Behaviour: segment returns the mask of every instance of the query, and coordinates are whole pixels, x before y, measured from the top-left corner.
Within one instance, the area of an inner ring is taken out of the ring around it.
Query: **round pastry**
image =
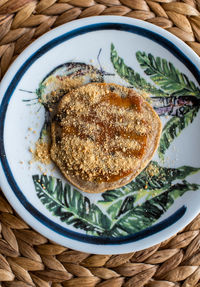
[[[62,172],[68,181],[81,190],[91,193],[96,193],[120,187],[128,183],[140,173],[147,165],[153,156],[158,146],[161,132],[161,123],[158,116],[151,106],[142,96],[131,89],[114,84],[100,83],[91,83],[73,90],[64,96],[59,102],[56,114],[52,122],[51,129],[52,140],[51,153],[51,157]]]

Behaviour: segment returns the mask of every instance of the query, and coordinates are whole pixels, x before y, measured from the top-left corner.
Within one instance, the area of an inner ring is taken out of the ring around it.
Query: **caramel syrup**
[[[119,151],[123,153],[125,157],[133,156],[139,159],[143,157],[147,143],[147,134],[140,134],[134,131],[128,131],[110,124],[116,122],[116,118],[109,116],[107,117],[107,121],[103,121],[95,115],[94,106],[91,106],[91,112],[90,116],[81,116],[81,120],[88,123],[95,123],[99,128],[98,132],[91,136],[85,133],[81,130],[80,126],[66,126],[62,127],[63,135],[69,134],[78,136],[83,139],[87,139],[89,138],[99,145],[103,148],[105,142],[113,139],[117,136],[120,138],[130,139],[135,140],[140,143],[140,149],[126,149],[125,151],[119,147],[110,147],[109,151],[110,155],[115,156],[115,152]],[[128,97],[124,98],[113,92],[110,92],[101,99],[101,103],[103,102],[107,102],[111,105],[114,105],[123,108],[130,109],[134,109],[138,112],[141,112],[141,106],[142,102],[141,98],[137,96],[132,92],[130,90]],[[100,174],[97,180],[99,182],[113,182],[118,180],[132,173],[132,169],[128,171],[120,171],[118,175],[106,174],[107,175]],[[142,124],[145,124],[144,120]]]

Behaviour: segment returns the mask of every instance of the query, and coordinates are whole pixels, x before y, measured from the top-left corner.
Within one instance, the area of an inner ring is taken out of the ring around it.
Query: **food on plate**
[[[69,62],[57,67],[46,76],[40,84],[40,86],[37,92],[39,96],[40,101],[50,113],[54,113],[57,104],[62,97],[64,95],[72,90],[72,89],[77,88],[90,82],[103,82],[103,76],[102,72],[91,65],[89,65],[82,63]]]
[[[120,187],[128,183],[140,173],[148,164],[157,148],[159,142],[161,131],[161,123],[158,116],[151,106],[142,96],[131,89],[114,84],[100,83],[91,83],[73,90],[63,96],[59,103],[51,125],[51,134],[52,140],[51,153],[51,157],[69,182],[80,189],[87,192],[95,193]]]

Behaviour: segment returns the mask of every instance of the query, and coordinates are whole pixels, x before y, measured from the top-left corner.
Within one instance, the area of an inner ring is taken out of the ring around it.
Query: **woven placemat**
[[[144,286],[151,287],[175,287],[179,286],[188,287],[200,287],[200,248],[200,215],[182,231],[169,240],[145,250],[122,255],[98,255],[88,254],[68,249],[49,241],[44,237],[33,230],[15,213],[2,194],[0,200],[0,286],[19,287],[35,286],[44,287],[122,287],[140,287]],[[182,1],[160,0],[147,1],[141,0],[51,0],[34,1],[30,0],[0,0],[0,77],[2,78],[11,63],[23,49],[35,39],[51,29],[74,19],[97,15],[121,15],[141,19],[157,25],[171,32],[187,43],[200,56],[200,0],[186,0]]]

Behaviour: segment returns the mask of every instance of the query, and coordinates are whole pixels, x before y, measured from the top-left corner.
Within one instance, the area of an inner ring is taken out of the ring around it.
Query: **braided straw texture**
[[[44,237],[31,229],[23,220],[18,217],[2,195],[0,195],[0,286],[11,287],[26,287],[30,286],[47,287],[122,287],[179,287],[200,287],[200,231],[200,215],[182,231],[169,240],[145,250],[122,255],[98,255],[88,254],[68,249],[49,241]],[[2,78],[11,63],[26,46],[50,29],[75,19],[98,15],[122,15],[144,20],[157,25],[171,32],[187,43],[200,56],[200,0],[186,0],[182,1],[166,0],[57,0],[0,0],[0,77]]]
[[[167,0],[77,0],[43,0],[39,1],[33,0],[0,0],[0,78],[4,75],[10,64],[25,47],[37,38],[49,30],[60,25],[76,19],[90,16],[103,15],[118,15],[131,17],[147,21],[163,28],[169,31],[177,36],[187,43],[196,53],[200,55],[200,18],[199,14],[200,6],[200,0],[185,0],[181,1]]]

